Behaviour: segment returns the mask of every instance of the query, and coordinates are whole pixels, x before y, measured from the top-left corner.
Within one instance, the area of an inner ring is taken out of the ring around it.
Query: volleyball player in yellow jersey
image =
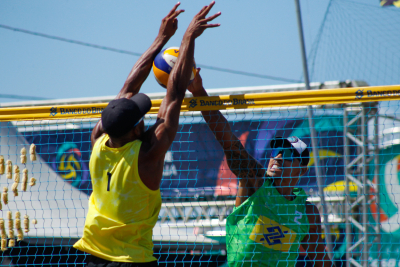
[[[153,60],[177,29],[177,16],[184,10],[177,10],[179,2],[162,21],[159,34],[150,48],[145,52],[134,66],[117,98],[109,103],[102,113],[102,118],[92,131],[92,153],[89,165],[93,187],[93,191],[89,200],[89,208],[84,228],[83,236],[73,247],[90,254],[86,266],[157,266],[157,261],[153,254],[152,231],[156,223],[161,206],[161,197],[159,188],[162,176],[165,155],[175,137],[178,128],[181,105],[190,79],[193,63],[195,39],[201,35],[206,28],[216,27],[220,24],[207,24],[221,13],[205,18],[215,2],[203,7],[190,23],[183,37],[178,58],[169,78],[166,95],[161,105],[156,123],[144,133],[143,117],[151,109],[151,101],[146,95],[137,93],[150,71]]]

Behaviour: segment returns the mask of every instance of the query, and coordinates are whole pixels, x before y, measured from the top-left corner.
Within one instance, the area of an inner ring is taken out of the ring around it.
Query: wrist
[[[170,36],[162,35],[164,34],[159,34],[156,38],[156,42],[158,42],[163,46],[168,42],[171,37]]]
[[[182,39],[182,43],[184,41],[188,42],[193,41],[196,39],[194,35],[195,34],[189,31],[186,31]]]
[[[199,97],[208,96],[208,95],[205,89],[203,88],[205,87],[201,87],[201,88],[193,92],[192,93],[194,97]]]

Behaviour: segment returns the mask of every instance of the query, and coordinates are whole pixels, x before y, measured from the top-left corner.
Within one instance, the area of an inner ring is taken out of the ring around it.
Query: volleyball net
[[[160,265],[172,265],[197,266],[203,264],[211,266],[225,266],[227,257],[226,240],[226,218],[232,213],[238,188],[238,179],[229,169],[224,152],[205,122],[199,110],[221,110],[231,125],[233,131],[250,154],[266,167],[271,155],[270,141],[277,136],[296,136],[305,142],[310,150],[309,170],[297,183],[307,194],[307,200],[317,206],[322,219],[323,237],[337,266],[370,264],[374,267],[383,262],[389,266],[397,266],[400,247],[400,119],[398,115],[400,95],[400,86],[385,86],[313,90],[188,98],[183,102],[178,133],[165,158],[161,192],[163,202],[158,221],[153,231],[154,253]],[[90,134],[107,103],[88,103],[84,104],[0,108],[0,168],[2,235],[2,261],[20,265],[83,265],[86,254],[71,247],[82,236],[92,185],[88,166],[91,152]],[[250,244],[257,243],[273,250],[291,243],[294,229],[286,225],[288,231],[281,228],[263,229],[270,234],[248,239]],[[153,107],[145,119],[146,127],[153,125],[162,99],[152,99]],[[305,265],[308,260],[307,251],[301,248],[296,263]],[[313,125],[309,124],[307,108],[313,109]],[[317,141],[318,155],[312,144],[312,136]],[[319,178],[316,173],[316,162],[320,168]],[[280,222],[268,221],[272,226]]]

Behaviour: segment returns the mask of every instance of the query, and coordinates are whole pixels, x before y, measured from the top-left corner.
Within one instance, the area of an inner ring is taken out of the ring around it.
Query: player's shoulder
[[[101,143],[107,135],[104,133],[102,134],[93,141],[93,145],[92,150],[98,148],[101,144]]]
[[[143,155],[150,151],[152,147],[152,144],[145,139],[140,139],[141,143],[140,147],[140,151],[142,154]]]
[[[141,142],[140,147],[138,161],[139,159],[139,164],[144,165],[148,167],[152,168],[152,166],[158,166],[158,162],[154,156],[152,156],[154,148],[153,144],[147,140],[145,139],[140,139]]]

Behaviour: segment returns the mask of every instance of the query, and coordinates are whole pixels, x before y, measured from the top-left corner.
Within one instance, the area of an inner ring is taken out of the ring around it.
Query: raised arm
[[[147,78],[151,70],[152,64],[156,56],[161,50],[168,41],[175,33],[177,29],[178,23],[177,16],[185,10],[176,10],[180,4],[179,1],[170,11],[166,17],[162,19],[161,25],[157,36],[155,40],[152,44],[141,56],[137,61],[133,67],[126,80],[122,88],[116,97],[117,98],[130,98],[135,95],[139,92],[142,85]],[[94,128],[92,132],[91,141],[93,146],[95,141],[101,136],[104,132],[102,128],[101,121],[99,121]]]
[[[178,128],[180,111],[185,92],[189,82],[193,65],[194,50],[195,44],[195,39],[201,35],[205,29],[219,26],[219,24],[208,24],[208,22],[219,16],[220,12],[210,17],[205,18],[214,4],[214,1],[208,6],[203,7],[199,13],[195,15],[184,35],[181,44],[177,61],[170,74],[167,87],[167,92],[159,111],[158,115],[158,119],[155,125],[146,132],[152,136],[149,137],[151,146],[149,150],[143,158],[142,162],[147,163],[158,164],[162,166],[165,154],[174,140]],[[159,184],[161,180],[161,176],[159,177],[155,175],[156,182]]]
[[[313,204],[306,202],[306,212],[308,217],[310,228],[309,233],[301,242],[302,247],[306,252],[313,266],[318,267],[335,267],[335,266],[331,259],[330,259],[325,247],[325,243],[321,235],[321,218],[317,207]]]
[[[234,135],[228,122],[218,109],[211,111],[202,111],[202,114],[210,129],[214,134],[214,135],[223,148],[229,167],[234,174],[239,178],[239,184],[238,197],[236,200],[236,207],[242,203],[256,191],[262,184],[263,179],[266,170],[263,167],[255,158],[251,156],[243,146],[237,137]],[[201,77],[199,73],[201,69],[197,69],[197,74],[194,80],[187,89],[196,97],[198,97],[209,96],[208,95],[203,86]]]
[[[119,93],[116,98],[124,97],[129,98],[138,93],[142,85],[147,78],[151,70],[154,59],[164,46],[175,33],[177,29],[178,23],[177,16],[185,10],[176,10],[180,4],[179,1],[172,9],[164,19],[163,17],[161,24],[158,35],[155,40],[152,44],[142,55],[137,61],[133,67],[126,80],[123,87]]]

